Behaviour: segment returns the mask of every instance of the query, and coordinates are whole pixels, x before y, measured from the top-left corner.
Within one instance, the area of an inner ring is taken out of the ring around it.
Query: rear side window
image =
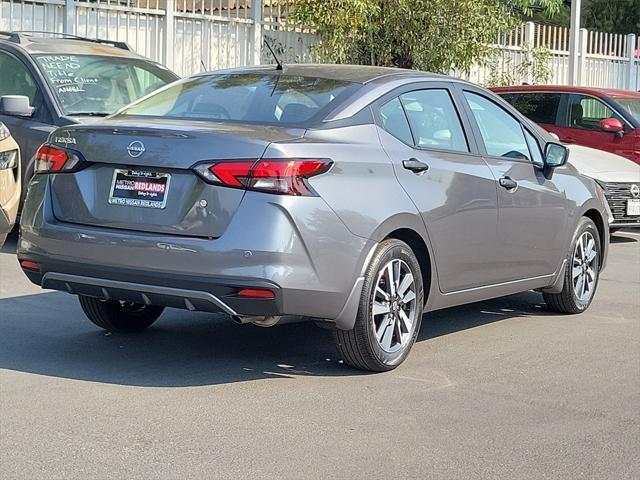
[[[463,152],[468,152],[469,150],[464,132],[457,112],[448,91],[443,89],[426,89],[407,93],[400,96],[403,105],[410,123],[415,139],[416,145],[420,147],[431,148]]]
[[[196,77],[179,82],[148,97],[123,110],[120,115],[155,116],[171,118],[275,124],[302,126],[321,112],[325,112],[334,104],[358,88],[357,84],[337,80],[296,76],[263,74],[228,74]]]
[[[558,110],[561,98],[561,93],[509,93],[499,95],[521,113],[536,123],[553,125],[556,124]]]
[[[478,125],[488,155],[509,158],[517,158],[530,160],[530,154],[521,124],[512,116],[497,104],[482,96],[471,92],[465,92],[464,94]]]
[[[383,128],[392,135],[408,145],[413,145],[413,140],[411,132],[405,113],[398,97],[396,97],[383,105],[380,109],[380,115],[382,120]]]
[[[4,52],[0,52],[0,96],[9,95],[20,95],[28,97],[31,105],[34,105],[37,91],[37,86],[31,74],[23,63],[15,57]]]

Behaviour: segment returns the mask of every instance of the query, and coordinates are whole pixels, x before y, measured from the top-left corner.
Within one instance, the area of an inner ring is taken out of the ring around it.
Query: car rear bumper
[[[17,248],[18,259],[38,263],[39,271],[24,270],[30,280],[42,287],[91,296],[205,311],[222,311],[234,316],[291,315],[338,320],[359,279],[364,261],[373,242],[353,235],[320,197],[290,197],[248,192],[223,235],[215,240],[85,226],[58,221],[52,212],[48,180],[43,176],[32,182],[21,220],[21,234]],[[243,288],[269,289],[275,296],[271,299],[241,298],[236,294]]]

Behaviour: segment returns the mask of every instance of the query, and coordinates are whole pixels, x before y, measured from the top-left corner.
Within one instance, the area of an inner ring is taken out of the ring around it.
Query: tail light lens
[[[263,159],[256,161],[223,161],[201,164],[194,167],[195,171],[208,183],[280,194],[303,196],[312,196],[316,194],[307,183],[307,179],[328,171],[332,164],[332,160],[324,159]]]
[[[49,173],[71,171],[75,169],[80,164],[81,160],[80,156],[72,151],[47,144],[43,144],[36,153],[35,160],[35,173]]]

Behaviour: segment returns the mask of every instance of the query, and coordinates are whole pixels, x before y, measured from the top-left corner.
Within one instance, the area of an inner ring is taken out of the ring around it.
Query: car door
[[[602,131],[599,125],[601,120],[609,118],[616,118],[622,122],[627,131],[633,130],[627,121],[602,100],[592,96],[579,94],[569,94],[565,122],[564,134],[560,139],[566,143],[572,143],[615,153],[620,155],[627,156],[634,151],[634,140],[633,135],[616,135],[615,133]]]
[[[554,182],[552,176],[545,174],[542,164],[542,151],[541,140],[529,130],[527,126],[489,95],[480,90],[465,88],[462,92],[468,114],[473,118],[473,129],[480,140],[485,160],[491,169],[498,185],[499,212],[497,241],[501,252],[494,266],[500,274],[500,280],[505,282],[547,275],[555,272],[565,254],[566,239],[568,234],[567,203],[564,191],[560,190]]]
[[[497,193],[492,172],[477,151],[473,137],[467,135],[450,91],[449,83],[430,83],[421,88],[410,86],[383,97],[374,107],[379,126],[382,145],[393,163],[396,176],[421,213],[433,248],[440,290],[448,293],[490,284],[500,279],[491,265],[499,252],[496,246],[497,216]]]
[[[42,86],[38,82],[35,76],[28,66],[14,54],[9,52],[0,50],[0,96],[7,95],[26,95],[34,109],[32,116],[26,117],[0,114],[0,120],[5,124],[20,147],[22,162],[22,178],[25,185],[30,179],[33,166],[32,158],[39,146],[46,141],[48,136],[55,128],[49,107],[43,96]],[[23,188],[23,197],[27,189]]]

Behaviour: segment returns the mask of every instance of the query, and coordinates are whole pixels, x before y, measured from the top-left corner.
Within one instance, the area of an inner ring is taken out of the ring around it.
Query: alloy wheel
[[[416,288],[413,274],[407,263],[399,259],[392,259],[378,273],[372,297],[371,318],[373,329],[377,342],[384,351],[390,353],[396,352],[409,344],[416,324]]]
[[[588,302],[593,294],[596,282],[598,263],[596,241],[591,232],[587,231],[580,236],[575,246],[572,264],[572,276],[574,292],[577,299],[582,302]]]

